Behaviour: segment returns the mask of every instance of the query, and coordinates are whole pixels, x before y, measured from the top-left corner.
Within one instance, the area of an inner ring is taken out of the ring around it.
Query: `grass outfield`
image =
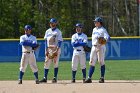
[[[106,72],[105,79],[110,80],[140,80],[140,60],[106,60]],[[0,63],[0,80],[18,80],[19,68],[19,62],[2,62],[4,63]],[[71,79],[71,62],[69,61],[70,62],[66,61],[68,62],[60,62],[59,65],[58,79],[61,80],[67,80]],[[24,75],[23,79],[26,80],[33,80],[34,78],[33,74],[29,66],[29,64]],[[42,79],[44,74],[44,70],[43,67],[44,63],[42,62],[37,62],[38,67],[39,71],[39,79]],[[92,79],[96,80],[99,79],[100,75],[100,68],[98,62],[96,65],[95,72]],[[79,65],[76,76],[76,79],[82,79],[82,75],[81,70]],[[53,66],[51,65],[48,76],[48,79],[52,79],[53,77]],[[89,66],[87,61],[87,63],[87,75],[88,73]]]

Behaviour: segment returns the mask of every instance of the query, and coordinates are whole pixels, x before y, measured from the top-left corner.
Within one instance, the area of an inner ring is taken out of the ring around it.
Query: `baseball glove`
[[[58,54],[58,50],[56,48],[55,50],[51,49],[50,50],[48,47],[46,56],[50,59],[51,59],[55,58]]]
[[[87,46],[83,46],[85,52],[90,52],[91,51],[91,47],[90,47],[86,45]]]
[[[34,47],[32,47],[32,50],[36,50],[41,46],[38,44]]]
[[[98,39],[98,43],[102,45],[106,44],[106,39],[103,37],[99,37]]]
[[[51,59],[55,58],[57,55],[56,51],[55,53],[50,53],[48,54],[48,58]]]

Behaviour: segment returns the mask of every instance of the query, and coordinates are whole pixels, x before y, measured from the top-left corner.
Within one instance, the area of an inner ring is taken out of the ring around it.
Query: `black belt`
[[[82,51],[79,49],[77,49],[77,51]]]
[[[22,52],[25,53],[29,53],[29,54],[34,52],[32,51],[30,52]]]

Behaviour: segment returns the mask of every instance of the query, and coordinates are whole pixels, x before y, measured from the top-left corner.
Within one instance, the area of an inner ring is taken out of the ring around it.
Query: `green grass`
[[[140,80],[140,60],[106,60],[106,71],[105,78],[108,80]],[[0,63],[0,80],[16,80],[18,79],[19,69],[19,62],[6,62],[8,63],[3,62],[5,63]],[[70,61],[68,62],[60,62],[59,65],[58,79],[61,80],[70,80],[71,78],[71,63]],[[26,80],[30,80],[34,79],[34,76],[29,66],[29,64],[24,75],[23,79]],[[39,71],[39,79],[42,79],[44,74],[44,69],[43,67],[44,63],[42,62],[37,62],[38,67]],[[100,67],[98,63],[96,65],[95,72],[92,78],[95,80],[99,79],[100,77]],[[82,73],[79,65],[76,76],[76,79],[82,79]],[[49,71],[48,78],[48,79],[52,79],[53,77],[53,64],[52,64]],[[87,74],[88,76],[88,72],[89,66],[87,61],[87,63]]]

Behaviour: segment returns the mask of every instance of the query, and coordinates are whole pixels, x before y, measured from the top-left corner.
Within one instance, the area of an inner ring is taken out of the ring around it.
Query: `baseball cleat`
[[[99,83],[104,83],[104,78],[100,78]]]
[[[83,84],[85,81],[85,79],[83,79]]]
[[[71,83],[75,83],[75,79],[72,79]]]
[[[52,83],[57,83],[57,82],[56,78],[53,78]]]
[[[38,79],[35,81],[37,85],[38,84],[40,83]]]
[[[42,83],[46,83],[47,81],[47,79],[44,78],[38,82]]]
[[[20,80],[19,79],[18,84],[22,84],[22,80]]]
[[[92,81],[89,77],[87,80],[86,79],[84,83],[92,83]]]

